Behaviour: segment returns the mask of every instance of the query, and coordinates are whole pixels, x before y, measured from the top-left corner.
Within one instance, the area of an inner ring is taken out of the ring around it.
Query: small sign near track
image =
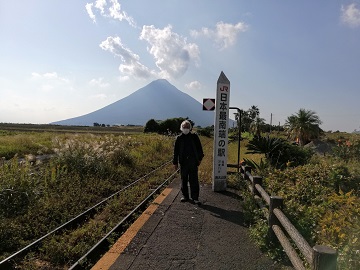
[[[215,99],[211,98],[204,98],[203,101],[203,110],[211,111],[215,110]]]

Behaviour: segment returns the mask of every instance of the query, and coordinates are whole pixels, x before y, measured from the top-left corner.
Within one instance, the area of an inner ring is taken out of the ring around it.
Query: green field
[[[171,159],[175,137],[143,133],[142,127],[67,127],[43,125],[28,125],[0,124],[0,131],[0,189],[0,260],[15,252],[37,238],[120,189],[125,185]],[[358,254],[360,249],[360,140],[359,135],[343,133],[328,133],[320,139],[331,146],[333,150],[325,155],[314,154],[305,164],[299,165],[289,162],[281,168],[274,168],[268,164],[263,154],[249,154],[247,148],[251,135],[245,134],[241,144],[240,159],[248,159],[257,164],[263,164],[253,172],[264,176],[264,188],[270,194],[283,197],[285,206],[284,210],[291,221],[311,245],[328,245],[338,250],[338,262],[340,269],[360,269],[360,263]],[[169,166],[153,179],[149,179],[139,188],[129,191],[126,196],[114,201],[105,211],[91,219],[87,225],[71,233],[58,235],[45,241],[41,256],[29,255],[26,261],[19,265],[19,269],[36,269],[37,264],[51,265],[51,269],[61,269],[75,260],[86,251],[96,239],[101,238],[107,228],[118,221],[112,217],[123,215],[136,203],[142,200],[146,194],[157,182],[173,172],[173,167]],[[285,259],[281,249],[268,246],[266,221],[261,217],[242,180],[234,174],[228,177],[228,187],[240,189],[243,199],[242,203],[252,237],[263,250],[276,260]],[[212,183],[213,139],[200,136],[203,145],[205,156],[199,168],[200,182]],[[236,140],[229,143],[228,163],[237,164],[238,145]],[[19,162],[20,158],[48,154],[53,154],[49,161]],[[274,134],[270,136],[286,137],[283,134]],[[303,149],[295,147],[297,153]]]

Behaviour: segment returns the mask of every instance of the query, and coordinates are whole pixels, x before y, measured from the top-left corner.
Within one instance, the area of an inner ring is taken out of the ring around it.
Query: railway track
[[[145,210],[147,206],[153,199],[155,195],[159,193],[165,186],[171,182],[177,173],[169,168],[172,164],[170,160],[140,178],[132,182],[118,191],[89,208],[63,224],[52,230],[48,233],[39,238],[0,262],[0,269],[26,269],[26,260],[37,260],[38,269],[88,269],[92,265],[108,250],[111,245],[113,240],[120,236],[136,218],[139,214]],[[123,211],[118,219],[111,222],[116,225],[112,227],[106,232],[104,232],[101,239],[92,240],[91,247],[77,258],[66,262],[61,265],[53,265],[46,261],[46,256],[41,256],[43,243],[50,238],[61,235],[64,233],[68,234],[75,230],[83,227],[92,220],[94,220],[95,215],[101,215],[102,211],[107,211],[106,208],[112,201],[122,196],[126,196],[126,192],[130,190],[141,191],[137,201],[133,203],[129,211]],[[163,172],[160,177],[160,172],[166,171],[167,167],[169,172],[164,177]],[[144,187],[148,188],[146,192],[142,191]]]

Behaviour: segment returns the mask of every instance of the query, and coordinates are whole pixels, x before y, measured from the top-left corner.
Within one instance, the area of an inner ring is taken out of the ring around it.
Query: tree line
[[[181,124],[184,120],[188,120],[194,128],[195,123],[187,117],[188,118],[184,118],[180,117],[179,118],[175,118],[167,119],[163,121],[158,121],[154,119],[150,119],[146,124],[144,128],[144,132],[147,133],[151,133],[151,132],[170,135],[179,133]]]
[[[273,130],[284,131],[287,133],[288,139],[295,140],[300,145],[304,145],[314,139],[317,139],[324,132],[319,126],[322,122],[316,112],[302,108],[297,112],[288,117],[287,118],[283,126],[274,126],[265,122],[265,119],[260,117],[260,109],[254,105],[247,110],[241,110],[234,114],[236,122],[242,133],[247,131],[255,136],[261,136],[262,133],[269,132]],[[178,117],[180,118],[173,118],[162,121],[151,119],[147,122],[144,128],[144,133],[153,132],[163,134],[178,134],[181,122],[185,120],[189,120],[194,128],[195,122],[187,118]],[[198,128],[197,131],[201,135],[210,136],[213,130],[213,126],[210,127]]]
[[[301,108],[298,112],[286,118],[284,126],[275,126],[265,123],[265,119],[260,117],[260,111],[257,106],[252,105],[247,111],[241,109],[240,112],[235,113],[235,119],[242,132],[249,132],[257,136],[260,136],[262,132],[270,132],[271,130],[286,131],[289,140],[290,139],[296,140],[299,145],[304,145],[309,142],[313,139],[317,139],[323,131],[319,126],[322,122],[319,117],[314,111]]]

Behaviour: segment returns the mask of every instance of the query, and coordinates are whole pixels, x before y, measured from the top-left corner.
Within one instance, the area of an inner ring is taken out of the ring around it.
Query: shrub
[[[21,165],[15,157],[11,162],[0,165],[0,260],[13,253],[89,208],[110,195],[118,191],[130,182],[142,176],[170,159],[173,145],[173,137],[154,135],[117,136],[111,135],[75,135],[63,134],[54,138],[53,145],[58,156],[53,159],[48,163],[32,166],[27,163]],[[66,263],[84,253],[90,242],[98,240],[101,228],[113,225],[118,221],[119,216],[124,215],[123,211],[134,207],[132,203],[138,203],[135,199],[143,199],[141,192],[146,193],[150,190],[147,182],[136,195],[132,194],[133,190],[126,195],[126,202],[118,200],[119,204],[113,206],[114,211],[118,211],[118,215],[102,215],[93,226],[89,225],[87,232],[81,230],[70,235],[60,234],[49,240],[42,248],[41,263],[48,264],[45,260],[51,257],[52,262],[56,264]],[[29,255],[29,262],[19,265],[19,269],[37,269],[35,259]],[[165,175],[170,175],[165,168],[150,182],[155,185],[155,181],[163,181]],[[79,245],[73,245],[77,240],[77,236],[84,237]],[[57,269],[54,265],[49,265],[48,269]]]
[[[197,129],[197,134],[201,136],[204,136],[209,138],[212,137],[213,131],[213,127],[204,127],[206,128],[201,128]]]
[[[325,213],[321,218],[319,222],[319,233],[318,238],[320,242],[326,245],[332,246],[338,250],[339,254],[339,269],[359,269],[360,267],[359,255],[360,249],[360,241],[359,237],[360,227],[360,198],[353,195],[351,191],[347,193],[341,192],[328,197],[328,206]]]
[[[276,168],[283,168],[291,166],[297,166],[305,164],[309,161],[313,153],[309,150],[287,143],[284,139],[279,138],[269,137],[255,136],[247,145],[248,153],[253,154],[264,154],[266,158],[270,165]]]
[[[154,132],[156,133],[159,132],[160,127],[158,122],[156,120],[152,119],[150,119],[146,124],[144,128],[144,131],[145,133]]]
[[[347,161],[354,160],[360,160],[360,140],[348,140],[343,142],[341,140],[339,143],[333,150],[333,155],[343,160],[349,160]]]
[[[89,176],[110,177],[116,173],[119,166],[133,167],[136,163],[129,153],[129,149],[126,140],[121,139],[121,137],[116,138],[113,136],[106,136],[103,138],[90,138],[91,141],[86,140],[82,141],[73,139],[68,139],[64,141],[57,141],[57,147],[55,151],[58,155],[58,162],[61,166],[65,165],[71,173],[75,173],[84,178]]]
[[[162,134],[166,134],[170,133],[171,134],[175,134],[180,132],[180,127],[181,123],[186,119],[182,118],[173,118],[171,119],[167,119],[161,122],[159,128],[159,133]]]
[[[359,220],[360,199],[355,195],[358,185],[353,185],[354,181],[357,177],[351,174],[348,169],[341,164],[336,165],[330,164],[323,160],[315,164],[309,164],[290,169],[280,170],[275,170],[267,175],[264,179],[264,185],[266,190],[271,194],[275,194],[284,198],[285,212],[288,217],[294,225],[309,243],[312,246],[316,244],[322,244],[334,247],[339,251],[339,269],[356,269],[360,266],[357,258],[356,250],[360,250],[358,238],[356,235],[359,230]],[[342,187],[352,191],[346,193],[342,191]]]
[[[144,130],[145,133],[154,132],[156,132],[160,134],[165,134],[167,135],[176,134],[180,132],[180,126],[183,121],[186,120],[190,121],[190,122],[193,128],[195,124],[191,119],[185,118],[180,117],[178,118],[173,118],[167,119],[163,121],[159,121],[159,122],[153,119],[150,119],[146,124]]]
[[[16,158],[14,158],[8,164],[4,164],[0,172],[0,179],[3,179],[0,183],[0,216],[9,217],[14,217],[23,214],[36,197],[35,189],[36,183],[36,179],[35,175],[31,173],[30,167],[29,163],[20,164]],[[5,181],[5,179],[10,179],[10,181]]]

